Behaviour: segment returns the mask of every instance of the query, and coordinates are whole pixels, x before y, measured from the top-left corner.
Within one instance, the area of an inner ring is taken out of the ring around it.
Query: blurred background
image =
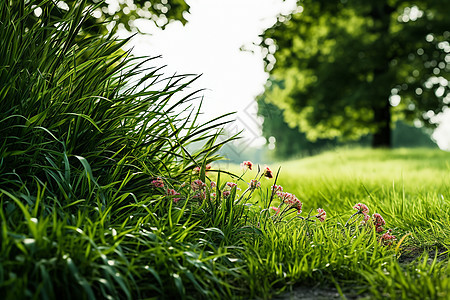
[[[439,1],[362,1],[342,0],[338,1],[246,0],[161,0],[155,1],[109,0],[97,11],[99,19],[110,16],[115,19],[119,36],[126,37],[135,34],[128,46],[135,55],[163,56],[152,64],[165,65],[164,74],[203,74],[191,87],[192,90],[203,89],[202,123],[227,112],[236,112],[236,122],[225,128],[225,134],[229,136],[242,131],[242,139],[224,147],[222,151],[232,162],[250,160],[261,162],[302,157],[340,146],[387,147],[437,147],[450,152],[450,95],[449,91],[450,69],[450,7]]]

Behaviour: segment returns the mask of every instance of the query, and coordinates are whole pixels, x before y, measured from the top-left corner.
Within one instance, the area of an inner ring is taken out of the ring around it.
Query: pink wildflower
[[[320,208],[317,209],[318,214],[315,216],[322,222],[324,222],[326,218],[326,213],[324,209]]]
[[[205,199],[206,197],[205,191],[200,191],[196,193],[195,193],[193,197],[191,198],[196,199]]]
[[[302,202],[296,198],[295,197],[295,201],[294,204],[290,207],[297,209],[298,212],[296,213],[300,214],[302,212],[301,208],[302,210]]]
[[[384,230],[384,228],[380,226],[377,226],[376,228],[376,232],[379,233],[383,232]]]
[[[277,192],[277,194],[283,202],[292,208],[294,208],[298,210],[298,213],[301,213],[302,203],[296,196],[290,193],[286,192]]]
[[[289,193],[285,192],[287,193],[284,193],[284,203],[289,205],[293,205],[295,203],[295,199],[293,194]]]
[[[385,225],[386,223],[382,216],[380,214],[376,213],[375,212],[372,216],[374,223],[375,226],[378,227]]]
[[[364,215],[364,218],[362,222],[361,220],[361,224],[367,224],[371,217],[369,216],[371,215]]]
[[[180,198],[176,197],[178,198],[173,198],[173,196],[177,196],[181,194],[179,193],[173,189],[167,189],[167,195],[172,196],[172,198],[173,202],[178,203],[176,202],[180,201]]]
[[[173,195],[172,196],[176,195],[180,195],[181,194],[176,191],[177,190],[171,189],[167,189],[166,193],[169,195]]]
[[[225,190],[224,192],[223,190],[223,195],[226,199],[230,194],[231,192],[229,190]]]
[[[214,192],[210,194],[210,198],[216,198],[216,193]]]
[[[232,182],[227,182],[226,185],[231,188],[237,187],[237,184]]]
[[[200,173],[201,169],[201,168],[202,167],[198,166],[193,169],[194,173]],[[209,164],[208,163],[205,167],[205,171],[208,170],[212,169],[211,168],[211,165]]]
[[[207,185],[200,180],[198,179],[196,180],[194,180],[191,184],[192,189],[195,191],[204,189],[206,186]]]
[[[269,167],[266,167],[264,171],[263,176],[265,176],[265,177],[270,179],[273,178],[273,172],[271,171]]]
[[[283,187],[280,185],[273,185],[271,188],[275,193],[279,191],[281,192],[283,191]]]
[[[282,201],[286,204],[291,205],[293,203],[292,198],[293,195],[291,193],[285,192],[277,192],[277,196],[279,196]]]
[[[210,185],[212,189],[215,188],[216,188],[217,184],[216,186],[216,182],[212,181],[211,180]]]
[[[245,170],[247,169],[252,170],[253,163],[250,161],[243,161],[241,164],[241,168]]]
[[[252,179],[249,184],[250,189],[252,189],[253,190],[261,187],[261,183],[255,179]]]
[[[285,198],[287,198],[287,195],[290,193],[284,192],[277,192],[276,194],[284,203]]]
[[[173,189],[167,189],[166,193],[168,194],[166,195],[172,196],[174,202],[175,203],[176,203],[181,199],[177,197],[175,199],[173,196],[176,196],[181,194]]]
[[[396,239],[395,235],[391,235],[392,229],[389,229],[388,231],[381,236],[380,240],[386,242],[384,243],[390,244],[392,240],[396,240]]]
[[[277,215],[279,213],[280,209],[278,207],[272,206],[269,208],[275,211],[275,215]]]
[[[162,179],[160,178],[158,178],[156,179],[152,181],[151,180],[151,185],[156,188],[164,188],[164,183]]]
[[[352,208],[358,210],[358,212],[363,214],[366,215],[369,213],[369,209],[368,208],[365,204],[359,203],[358,203]]]

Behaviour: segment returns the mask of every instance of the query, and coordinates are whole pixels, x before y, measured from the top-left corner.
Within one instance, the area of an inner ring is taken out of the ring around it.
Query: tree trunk
[[[391,148],[391,119],[390,104],[388,100],[389,99],[385,99],[385,105],[381,107],[374,108],[374,121],[377,125],[377,131],[373,135],[372,144],[372,148]]]
[[[379,40],[376,42],[379,49],[378,60],[379,64],[374,70],[374,85],[376,81],[375,89],[373,92],[374,102],[372,107],[374,114],[374,118],[373,120],[376,127],[376,131],[373,135],[372,144],[372,148],[391,148],[391,106],[389,101],[391,81],[391,75],[389,72],[389,66],[390,58],[387,50],[389,47],[389,40],[388,40],[391,16],[391,14],[394,10],[385,0],[374,3],[371,13],[375,20],[379,20],[378,24],[380,24],[377,30],[380,34]]]

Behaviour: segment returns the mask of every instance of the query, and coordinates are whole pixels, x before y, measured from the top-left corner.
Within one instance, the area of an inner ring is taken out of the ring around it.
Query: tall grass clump
[[[197,242],[201,237],[208,241],[207,228],[201,226],[202,212],[197,203],[185,195],[177,207],[168,193],[183,182],[189,180],[193,169],[216,159],[215,153],[224,142],[217,142],[220,126],[227,122],[221,117],[201,125],[196,123],[197,113],[193,101],[198,100],[197,93],[188,90],[188,86],[197,77],[184,75],[164,77],[160,68],[150,66],[155,58],[134,57],[121,49],[128,40],[118,40],[112,36],[96,36],[82,30],[95,7],[85,7],[83,0],[67,10],[59,7],[55,1],[0,1],[0,209],[1,231],[0,274],[0,299],[17,299],[27,297],[80,299],[93,298],[200,297],[209,298],[232,294],[232,288],[223,278],[238,278],[238,272],[227,266],[227,250],[213,246],[207,247]],[[190,152],[189,144],[195,144],[198,150]]]
[[[134,174],[131,189],[146,185],[137,178],[165,175],[175,180],[220,146],[213,146],[216,135],[203,135],[219,124],[194,125],[190,117],[179,117],[177,113],[195,98],[195,92],[182,96],[178,96],[195,78],[184,76],[163,77],[160,68],[148,67],[145,63],[154,58],[135,58],[120,49],[128,40],[119,41],[110,36],[92,36],[82,32],[81,25],[85,22],[93,8],[86,11],[81,3],[67,11],[63,11],[50,1],[3,1],[1,5],[1,73],[1,136],[2,166],[3,182],[13,184],[19,175],[23,180],[47,178],[46,183],[56,187],[64,199],[69,201],[78,186],[74,180],[77,169],[94,174],[99,185],[125,179],[124,174]],[[205,149],[191,154],[186,151],[186,145],[197,140],[205,140]],[[65,16],[57,18],[56,9]],[[90,170],[86,168],[88,162]]]

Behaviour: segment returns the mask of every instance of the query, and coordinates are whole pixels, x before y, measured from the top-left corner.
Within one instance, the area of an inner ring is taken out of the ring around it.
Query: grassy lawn
[[[320,290],[334,286],[343,295],[350,297],[426,299],[447,298],[450,288],[448,258],[450,241],[449,170],[450,154],[439,150],[419,149],[379,150],[362,149],[347,150],[342,149],[312,157],[272,164],[273,168],[281,167],[278,183],[286,190],[296,195],[303,203],[303,215],[318,207],[324,208],[327,214],[326,223],[307,226],[300,220],[286,224],[280,224],[264,231],[264,238],[253,242],[250,247],[255,254],[247,256],[249,269],[254,271],[256,289],[261,289],[264,284],[267,293],[272,290],[272,283],[278,287],[292,284],[293,295],[305,293],[304,285]],[[382,246],[373,232],[366,232],[361,228],[353,230],[343,229],[342,225],[355,211],[351,208],[357,203],[365,203],[369,208],[371,213],[381,213],[386,223],[385,229],[391,228],[397,240],[390,245]]]

